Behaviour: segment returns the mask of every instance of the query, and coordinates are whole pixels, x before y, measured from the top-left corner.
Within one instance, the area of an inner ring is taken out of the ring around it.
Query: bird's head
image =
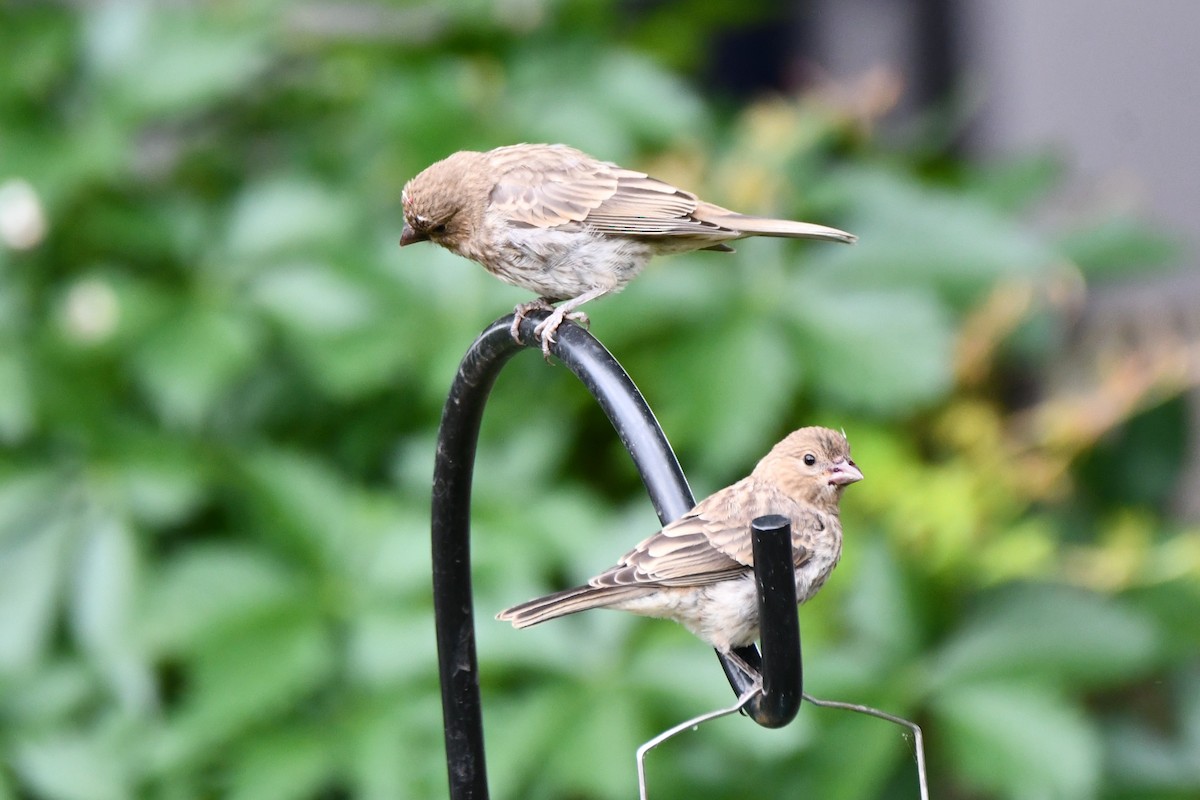
[[[402,191],[404,223],[399,243],[401,247],[424,241],[429,241],[461,254],[463,244],[470,236],[486,194],[485,190],[475,185],[478,181],[476,163],[483,154],[469,151],[461,151],[433,164],[410,180]]]
[[[764,457],[755,470],[775,481],[792,497],[817,503],[836,504],[846,486],[863,479],[863,474],[851,458],[849,443],[844,434],[824,427],[807,427],[795,431],[780,442]]]

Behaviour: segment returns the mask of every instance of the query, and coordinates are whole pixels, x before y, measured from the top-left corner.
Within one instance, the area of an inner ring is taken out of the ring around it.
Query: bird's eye
[[[447,225],[444,223],[440,223],[430,227],[429,232],[433,235],[441,235],[446,233],[447,229]]]
[[[803,458],[804,463],[808,466],[812,466],[815,464],[816,460],[815,456],[811,453],[806,453]]]

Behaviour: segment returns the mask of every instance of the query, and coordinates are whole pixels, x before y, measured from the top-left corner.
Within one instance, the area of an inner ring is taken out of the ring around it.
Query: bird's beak
[[[835,463],[828,472],[830,485],[843,486],[862,480],[864,477],[861,471],[853,464],[847,460],[843,459]]]
[[[429,235],[417,231],[405,221],[403,227],[399,244],[402,247],[415,243],[429,240]]]

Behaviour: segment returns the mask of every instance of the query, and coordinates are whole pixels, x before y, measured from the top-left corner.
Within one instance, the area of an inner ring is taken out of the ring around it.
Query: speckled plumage
[[[854,242],[854,235],[816,224],[743,215],[703,201],[693,194],[642,173],[601,161],[566,145],[519,144],[484,152],[460,151],[428,167],[408,182],[401,195],[405,221],[400,243],[433,242],[474,261],[505,282],[536,293],[538,300],[516,307],[518,318],[532,308],[550,308],[553,302],[563,302],[537,330],[546,353],[558,325],[565,319],[587,318],[575,309],[591,299],[623,289],[653,256],[703,249],[730,251],[727,241],[758,235]]]
[[[795,559],[797,599],[802,603],[818,591],[840,559],[842,535],[838,504],[844,487],[863,478],[851,457],[845,436],[828,428],[810,427],[797,430],[780,442],[761,460],[749,476],[699,502],[692,510],[636,546],[611,568],[589,580],[585,585],[532,600],[502,611],[497,618],[522,628],[587,609],[603,607],[674,620],[723,653],[754,642],[758,635],[758,614],[749,523],[765,514],[783,514],[791,521]]]

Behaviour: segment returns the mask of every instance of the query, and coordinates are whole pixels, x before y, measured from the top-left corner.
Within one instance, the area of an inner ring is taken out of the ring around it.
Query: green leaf
[[[150,708],[155,701],[155,689],[149,665],[134,638],[134,612],[136,599],[140,590],[138,557],[132,531],[124,520],[101,508],[92,507],[84,517],[80,545],[70,589],[70,620],[80,646],[92,657],[99,672],[103,674],[116,697],[126,709],[143,710]]]
[[[519,708],[507,707],[499,717],[504,723],[488,728],[488,740],[496,755],[498,795],[503,796],[522,796],[521,787],[533,787],[540,795],[553,787],[561,795],[594,793],[602,797],[626,796],[637,786],[633,754],[643,738],[638,731],[639,714],[629,695],[617,681],[598,680],[582,686],[559,683],[537,693],[526,693]]]
[[[1003,211],[1016,214],[1023,211],[1036,201],[1044,197],[1061,182],[1064,171],[1064,161],[1053,153],[1035,153],[1028,155],[1021,154],[998,163],[979,166],[966,164],[966,189],[973,195],[978,195]]]
[[[424,684],[417,692],[410,686],[403,686],[390,692],[365,694],[346,718],[345,732],[341,742],[347,779],[353,786],[353,796],[365,800],[389,800],[400,797],[439,797],[446,793],[446,768],[440,699],[431,684]],[[492,739],[488,739],[489,767],[496,762],[491,756]],[[494,797],[504,796],[499,792],[493,792]]]
[[[389,608],[369,609],[359,614],[348,632],[347,653],[348,670],[357,681],[367,685],[387,685],[401,680],[427,676],[432,668],[429,654],[410,647],[406,644],[421,641],[436,642],[433,622],[426,613],[402,612]]]
[[[870,650],[875,658],[899,660],[910,654],[924,638],[918,626],[918,617],[910,598],[904,575],[895,557],[880,539],[854,542],[857,553],[854,557],[857,567],[853,585],[849,587],[844,611],[848,624],[855,630],[860,646]]]
[[[87,516],[72,585],[71,616],[74,630],[85,648],[101,653],[112,653],[129,645],[130,616],[134,597],[137,593],[137,557],[131,531],[123,520],[94,507]]]
[[[141,116],[185,111],[248,85],[266,65],[263,43],[257,29],[215,24],[217,19],[162,12],[153,6],[131,3],[90,6],[85,33],[91,63],[106,79],[117,98]]]
[[[595,83],[600,99],[627,128],[644,138],[663,143],[672,141],[681,130],[701,131],[707,122],[706,110],[690,86],[676,74],[663,69],[653,58],[627,50],[606,51],[606,58],[589,74],[600,79]]]
[[[298,263],[279,267],[263,274],[254,283],[251,294],[257,303],[279,321],[291,328],[317,334],[334,334],[355,329],[374,319],[378,313],[377,304],[366,288],[353,282],[327,265],[311,263]]]
[[[1182,671],[1170,696],[1172,719],[1167,726],[1155,721],[1148,724],[1119,719],[1107,732],[1109,760],[1108,765],[1114,787],[1122,789],[1131,797],[1145,797],[1160,791],[1166,796],[1193,796],[1200,791],[1200,671],[1193,668]]]
[[[331,465],[313,456],[297,452],[265,449],[245,457],[244,465],[248,481],[248,499],[252,501],[260,522],[272,536],[290,551],[303,555],[305,562],[332,569],[351,557],[353,543],[374,527],[366,528],[364,495],[333,471]]]
[[[203,424],[232,383],[253,363],[258,337],[256,329],[245,319],[228,313],[201,308],[190,308],[179,316],[164,322],[158,330],[149,336],[135,354],[134,366],[139,381],[155,405],[161,418],[170,425],[193,429]]]
[[[45,473],[33,473],[0,484],[0,673],[29,668],[42,656],[53,633],[53,624],[66,565],[64,557],[76,522],[69,492],[55,477]]]
[[[941,727],[940,740],[953,760],[954,768],[976,787],[1015,800],[1095,797],[1100,784],[1102,753],[1098,735],[1081,711],[1065,702],[1056,692],[1027,685],[994,683],[960,687],[939,692],[935,698],[935,711]]]
[[[256,735],[243,746],[234,758],[229,781],[230,787],[228,797],[232,800],[300,800],[318,795],[333,771],[336,741],[328,731],[300,728],[275,730]]]
[[[204,501],[210,476],[196,450],[169,436],[157,436],[146,441],[135,443],[132,436],[125,439],[121,460],[112,467],[112,479],[131,517],[139,523],[156,528],[180,524]]]
[[[1160,648],[1165,662],[1171,663],[1188,664],[1200,649],[1200,628],[1195,623],[1194,613],[1200,606],[1200,582],[1182,565],[1190,561],[1196,564],[1195,555],[1187,555],[1187,548],[1195,546],[1194,538],[1190,545],[1185,537],[1177,540],[1176,549],[1163,548],[1155,558],[1161,559],[1162,569],[1171,571],[1178,576],[1176,579],[1133,588],[1123,595],[1137,612],[1153,620],[1161,632]]]
[[[1149,618],[1110,598],[1064,587],[1031,585],[1010,588],[995,595],[960,630],[933,660],[931,683],[939,688],[1001,678],[1025,680],[1039,678],[1071,685],[1103,685],[1139,674],[1153,663],[1159,644],[1158,632]]]
[[[312,375],[312,382],[321,392],[339,401],[344,401],[385,390],[401,375],[413,366],[413,351],[396,343],[411,340],[407,327],[395,320],[386,320],[381,323],[331,334],[327,333],[316,334],[310,331],[294,331],[290,340],[300,360]]]
[[[947,313],[930,293],[914,289],[882,291],[844,290],[820,284],[815,280],[800,281],[794,291],[796,313],[792,320],[798,344],[796,356],[811,365],[809,382],[830,405],[855,408],[881,415],[903,415],[939,399],[951,389],[953,377],[953,329]]]
[[[353,221],[352,208],[345,198],[321,185],[303,177],[280,176],[249,185],[233,206],[227,237],[227,247],[234,258],[259,259],[284,253],[311,254],[311,249],[345,236]]]
[[[80,660],[73,659],[69,661],[44,662],[16,676],[0,681],[0,711],[11,730],[48,730],[64,724],[89,704],[95,701],[98,691],[94,670]]]
[[[58,800],[122,800],[131,796],[129,783],[119,751],[115,747],[115,742],[90,734],[60,733],[19,741],[14,750],[13,759],[16,772],[41,796]]]
[[[1070,233],[1060,240],[1059,247],[1067,257],[1080,266],[1087,275],[1100,279],[1143,274],[1151,270],[1165,266],[1178,259],[1181,247],[1177,241],[1152,229],[1146,224],[1124,217],[1117,217]]]
[[[989,205],[968,196],[921,185],[906,177],[876,168],[859,168],[838,174],[839,189],[853,209],[846,224],[861,237],[852,247],[827,247],[813,252],[813,270],[827,281],[835,281],[849,290],[886,288],[898,293],[905,289],[934,290],[957,307],[969,306],[997,281],[1009,279],[1037,279],[1060,256],[1026,228]]]
[[[514,114],[521,119],[531,141],[569,142],[605,160],[632,157],[637,138],[660,142],[670,141],[681,130],[696,130],[706,123],[704,109],[688,86],[644,56],[618,48],[600,52],[589,70],[581,71],[575,68],[583,54],[569,44],[561,47],[533,51],[515,67],[509,101]],[[546,74],[560,75],[561,80],[546,82]]]
[[[836,709],[823,709],[804,704],[800,712],[821,726],[811,735],[811,743],[801,756],[770,765],[772,781],[786,796],[827,798],[831,800],[864,800],[883,797],[917,797],[917,776],[912,739],[907,730],[884,720]],[[892,697],[868,694],[870,704],[894,714],[912,717],[911,713]],[[741,782],[752,792],[760,781],[742,776]],[[890,776],[892,785],[903,786],[905,791],[893,793],[885,791]],[[852,699],[863,703],[865,689]],[[819,697],[829,699],[822,692]]]
[[[752,465],[771,446],[773,437],[782,425],[787,427],[786,410],[808,361],[796,355],[788,345],[786,329],[770,320],[739,316],[711,319],[704,336],[687,337],[669,350],[670,383],[692,387],[687,393],[662,394],[655,410],[675,447],[691,453],[702,470],[724,471],[734,464]]]
[[[150,579],[141,624],[142,637],[151,649],[159,653],[195,652],[232,628],[301,603],[304,592],[302,584],[284,567],[264,552],[245,544],[195,545],[160,563]]]
[[[192,763],[214,745],[244,733],[257,724],[285,713],[305,696],[328,680],[334,664],[331,642],[321,624],[304,613],[261,619],[221,638],[211,640],[198,655],[189,676],[189,689],[178,712],[169,718],[163,734],[154,741],[150,764],[157,771]]]
[[[17,444],[29,436],[35,424],[36,417],[28,370],[18,351],[12,343],[0,345],[0,396],[0,443],[11,445]]]

